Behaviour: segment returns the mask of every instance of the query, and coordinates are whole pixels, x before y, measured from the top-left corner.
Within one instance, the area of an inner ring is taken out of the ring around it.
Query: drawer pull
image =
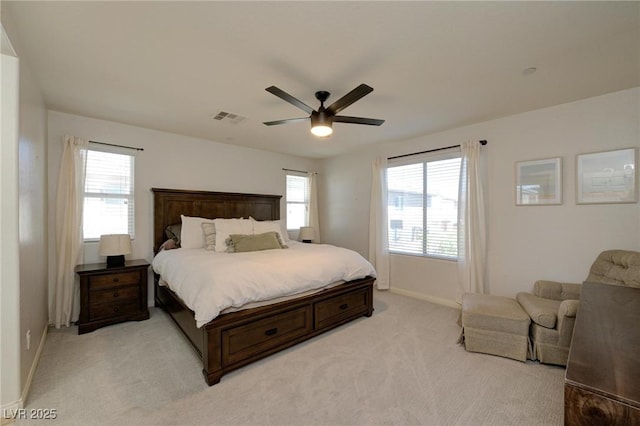
[[[270,336],[271,336],[275,335],[278,331],[278,329],[276,328],[272,328],[265,331],[265,335]]]
[[[348,308],[348,304],[343,304],[338,307],[342,310],[346,310]]]
[[[113,310],[114,314],[115,313],[119,312],[119,308],[118,307],[114,307]]]
[[[119,297],[119,293],[118,292],[114,292],[113,297],[115,298]]]

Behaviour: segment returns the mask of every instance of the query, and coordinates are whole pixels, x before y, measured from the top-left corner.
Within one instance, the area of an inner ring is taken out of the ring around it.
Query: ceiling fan
[[[332,122],[339,122],[357,124],[379,126],[385,121],[378,119],[344,116],[336,114],[373,91],[373,88],[365,84],[361,84],[325,109],[324,102],[329,98],[330,93],[326,91],[319,91],[314,94],[321,104],[317,111],[309,106],[275,86],[271,86],[265,89],[265,90],[310,114],[310,117],[295,118],[264,122],[264,124],[268,126],[292,123],[311,119],[311,133],[319,137],[327,137],[332,134]]]

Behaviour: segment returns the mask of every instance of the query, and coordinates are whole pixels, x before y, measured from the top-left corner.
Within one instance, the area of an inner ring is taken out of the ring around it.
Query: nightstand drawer
[[[125,300],[120,302],[107,303],[93,306],[90,307],[89,317],[90,321],[99,320],[101,319],[122,316],[134,313],[140,309],[138,301],[134,300]]]
[[[348,318],[362,315],[367,309],[367,298],[366,289],[345,294],[325,301],[320,302],[315,305],[315,327],[318,329],[340,322]]]
[[[131,272],[125,272],[108,274],[102,275],[98,275],[90,277],[90,285],[93,290],[100,288],[113,287],[123,285],[138,284],[140,281],[140,272],[136,271]]]
[[[306,334],[312,329],[311,312],[310,307],[307,306],[279,314],[226,330],[222,332],[222,361],[225,366],[248,358],[258,352],[265,351]]]
[[[91,291],[89,297],[89,303],[91,306],[103,303],[114,303],[122,301],[139,301],[140,290],[139,286],[128,286],[126,287],[119,287],[96,291]]]

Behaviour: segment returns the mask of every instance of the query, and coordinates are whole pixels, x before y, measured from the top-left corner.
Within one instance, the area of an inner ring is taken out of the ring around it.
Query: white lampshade
[[[107,234],[105,235],[101,235],[100,239],[99,254],[102,256],[109,256],[130,254],[132,249],[131,246],[131,237],[127,234]]]
[[[315,231],[313,227],[301,227],[299,233],[299,239],[302,241],[312,241],[316,238],[315,233]]]
[[[125,262],[125,255],[131,253],[131,237],[127,234],[106,234],[100,236],[99,255],[103,256],[107,256],[107,267],[117,267],[124,266]]]

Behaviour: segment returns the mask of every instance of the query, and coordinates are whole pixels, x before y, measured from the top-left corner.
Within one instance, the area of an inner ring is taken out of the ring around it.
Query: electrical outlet
[[[30,350],[31,331],[29,328],[26,333],[26,349],[27,351]]]

